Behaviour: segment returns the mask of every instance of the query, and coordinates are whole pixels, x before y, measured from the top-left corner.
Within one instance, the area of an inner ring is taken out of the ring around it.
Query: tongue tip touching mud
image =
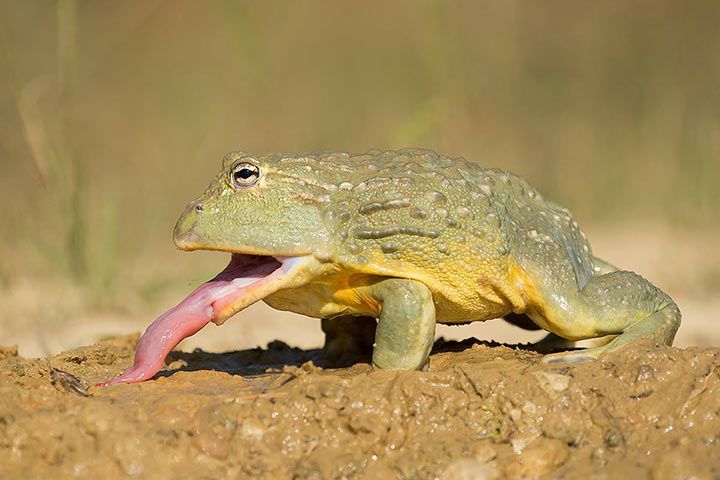
[[[168,353],[184,339],[196,333],[211,321],[220,321],[259,299],[253,297],[257,284],[267,283],[278,276],[274,273],[282,271],[283,261],[290,263],[289,259],[233,254],[227,267],[212,279],[197,288],[181,302],[161,315],[147,328],[138,345],[133,366],[118,376],[108,381],[98,384],[98,386],[107,386],[120,383],[134,383],[150,379],[162,369],[164,360]]]

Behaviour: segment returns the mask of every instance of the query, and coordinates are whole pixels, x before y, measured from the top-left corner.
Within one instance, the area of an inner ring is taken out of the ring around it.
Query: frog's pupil
[[[247,179],[251,177],[254,173],[252,170],[246,168],[242,168],[244,169],[239,170],[236,175],[241,178],[243,179]]]

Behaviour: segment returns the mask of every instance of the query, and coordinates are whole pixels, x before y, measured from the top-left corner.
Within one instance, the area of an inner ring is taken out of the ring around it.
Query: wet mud
[[[526,347],[491,344],[475,340],[436,343],[427,373],[372,370],[365,358],[345,358],[339,364],[327,365],[320,350],[298,350],[276,341],[267,348],[217,354],[173,352],[159,378],[141,384],[94,387],[130,365],[138,335],[105,341],[44,359],[24,359],[12,347],[0,348],[0,478],[267,478],[320,479],[351,478],[442,479],[545,478],[720,478],[720,348],[679,349],[639,343],[596,362],[560,365],[540,363],[541,355]]]

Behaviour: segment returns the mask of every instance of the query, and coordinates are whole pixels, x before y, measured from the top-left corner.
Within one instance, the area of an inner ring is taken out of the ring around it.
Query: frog
[[[178,343],[211,322],[220,325],[236,313],[261,300],[273,308],[321,319],[327,356],[336,357],[352,351],[372,351],[372,366],[379,369],[426,370],[437,324],[458,324],[502,318],[518,325],[548,331],[544,344],[569,347],[541,357],[543,362],[591,362],[642,339],[670,346],[682,319],[679,307],[670,297],[639,274],[620,269],[593,255],[588,239],[569,210],[546,198],[524,178],[501,169],[484,167],[460,157],[447,157],[427,149],[396,150],[371,150],[365,153],[329,152],[298,154],[229,152],[207,190],[189,203],[174,227],[174,244],[183,251],[210,250],[231,255],[228,266],[154,321],[139,340],[133,366],[103,385],[138,382],[153,378],[164,365],[165,357]],[[570,348],[589,338],[593,344],[585,349]]]

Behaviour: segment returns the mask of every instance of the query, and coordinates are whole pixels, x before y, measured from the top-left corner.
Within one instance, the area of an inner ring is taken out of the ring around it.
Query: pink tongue
[[[234,256],[229,265],[214,278],[198,287],[184,300],[161,315],[147,328],[138,345],[133,366],[117,377],[97,386],[106,386],[119,383],[135,383],[152,378],[163,366],[165,357],[179,342],[197,332],[227,308],[236,303],[251,289],[253,284],[268,276],[281,265],[272,257],[239,256]]]

